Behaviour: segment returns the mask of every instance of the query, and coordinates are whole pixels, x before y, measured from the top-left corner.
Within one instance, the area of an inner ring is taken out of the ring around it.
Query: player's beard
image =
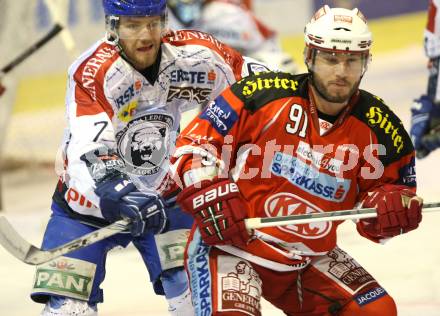
[[[353,95],[358,89],[361,79],[361,77],[358,81],[353,84],[348,93],[344,94],[334,94],[332,95],[328,90],[324,83],[314,75],[311,76],[312,83],[315,88],[315,89],[320,96],[325,100],[332,103],[346,103]]]

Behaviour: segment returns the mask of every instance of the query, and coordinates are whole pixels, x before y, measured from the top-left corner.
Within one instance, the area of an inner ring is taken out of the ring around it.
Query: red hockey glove
[[[197,188],[193,185],[186,188],[178,195],[177,203],[187,212],[194,217],[204,242],[209,245],[221,245],[230,244],[241,245],[245,244],[250,238],[245,226],[244,220],[247,216],[247,207],[242,198],[236,184],[227,179],[220,179],[216,178],[211,181],[205,180],[198,184]]]
[[[381,238],[391,237],[408,232],[417,228],[422,219],[422,210],[423,200],[405,186],[401,185],[396,185],[386,184],[368,193],[368,197],[364,201],[362,206],[366,208],[373,207],[377,209],[377,217],[375,218],[361,220],[361,224],[363,231],[373,238]]]

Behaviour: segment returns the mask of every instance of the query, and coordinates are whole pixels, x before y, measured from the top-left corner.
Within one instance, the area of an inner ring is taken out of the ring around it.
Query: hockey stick
[[[376,208],[363,208],[361,209],[343,210],[330,212],[305,214],[285,216],[281,216],[266,218],[251,218],[245,219],[245,224],[247,229],[256,229],[266,227],[293,225],[304,224],[326,221],[336,221],[352,219],[359,219],[372,218],[377,216]],[[425,203],[423,206],[423,213],[432,212],[440,212],[440,201],[435,203]]]
[[[0,74],[0,80],[6,74],[12,70],[39,49],[47,43],[59,33],[63,30],[63,27],[57,23],[53,27],[47,34],[23,52],[8,64],[2,68],[1,67]]]
[[[72,34],[67,26],[68,11],[69,9],[69,2],[64,0],[44,0],[47,7],[54,22],[55,23],[61,25],[63,29],[60,35],[63,44],[66,50],[70,55],[70,57],[74,58],[78,56],[78,52],[76,48],[76,44]]]
[[[38,265],[52,260],[67,253],[77,250],[114,235],[127,229],[129,225],[129,220],[121,220],[55,248],[47,250],[43,250],[34,246],[21,237],[7,220],[4,216],[0,216],[0,244],[10,253],[22,262],[32,265]],[[253,229],[265,227],[292,225],[302,224],[325,221],[331,221],[351,219],[359,219],[376,217],[377,214],[375,208],[363,208],[365,209],[339,211],[320,213],[316,213],[268,218],[250,218],[245,220],[245,224],[248,229]],[[435,212],[440,211],[440,203],[428,203],[423,205],[423,212]]]
[[[129,220],[121,220],[71,241],[58,247],[48,250],[43,250],[31,244],[18,234],[17,232],[4,216],[0,216],[0,244],[11,254],[22,262],[32,265],[38,265],[52,260],[67,253],[77,250],[119,233],[127,229],[129,225]]]
[[[76,47],[75,42],[72,35],[68,29],[64,27],[60,17],[61,13],[57,6],[53,0],[44,0],[52,17],[55,23],[51,30],[43,37],[23,52],[8,64],[0,69],[0,81],[8,73],[47,43],[56,36],[62,31],[61,35],[63,43],[67,51],[72,55],[76,56]],[[4,87],[0,85],[0,96],[4,91]]]
[[[2,78],[25,60],[35,52],[38,50],[52,39],[63,30],[63,27],[57,23],[53,27],[47,34],[31,46],[24,51],[18,56],[4,67],[0,69],[0,97],[4,93],[6,89],[1,83]]]

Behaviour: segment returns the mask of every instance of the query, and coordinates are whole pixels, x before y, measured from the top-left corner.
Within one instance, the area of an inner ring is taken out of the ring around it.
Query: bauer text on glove
[[[222,179],[214,178],[213,181],[205,180],[200,183],[196,186],[192,185],[186,188],[179,194],[177,202],[181,205],[182,209],[189,213],[194,217],[204,242],[210,245],[222,245],[229,244],[242,245],[246,243],[250,237],[245,226],[244,220],[247,216],[247,207],[241,196],[237,184],[227,179]]]

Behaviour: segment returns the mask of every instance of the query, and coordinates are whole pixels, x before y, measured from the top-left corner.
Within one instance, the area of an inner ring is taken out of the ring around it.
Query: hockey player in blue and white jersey
[[[262,64],[246,58],[208,34],[195,31],[169,31],[166,26],[166,0],[103,0],[108,34],[80,56],[69,69],[66,108],[68,125],[62,147],[64,167],[53,197],[52,214],[44,235],[42,248],[50,249],[123,218],[132,219],[131,230],[69,254],[37,268],[31,296],[34,301],[46,304],[41,315],[97,315],[97,304],[103,302],[103,291],[100,286],[105,276],[105,264],[107,252],[117,246],[127,246],[131,241],[140,253],[147,268],[155,293],[166,297],[171,315],[193,315],[193,309],[183,264],[183,254],[192,220],[175,205],[174,198],[177,188],[168,175],[169,160],[179,128],[182,111],[202,107],[217,96],[229,85],[254,71],[268,70]]]
[[[426,157],[432,151],[440,147],[440,82],[439,78],[440,70],[440,0],[430,0],[428,10],[428,15],[426,28],[424,34],[424,45],[426,57],[428,58],[428,68],[429,72],[427,93],[414,101],[411,110],[412,114],[410,134],[419,159]]]

